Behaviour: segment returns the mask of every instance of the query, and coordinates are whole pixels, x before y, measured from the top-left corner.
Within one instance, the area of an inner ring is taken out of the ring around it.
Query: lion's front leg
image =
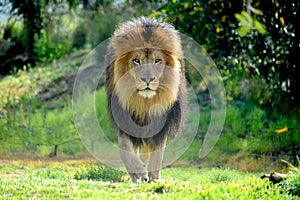
[[[139,155],[135,152],[133,144],[129,136],[126,134],[119,131],[118,135],[118,139],[120,151],[120,156],[133,182],[138,182],[136,181],[140,180],[148,182],[149,178],[148,179],[147,165],[140,160]]]
[[[148,167],[149,181],[159,180],[160,178],[160,170],[162,166],[162,163],[164,152],[166,145],[166,137],[161,143],[160,145],[156,145],[151,148],[151,152],[150,153]]]

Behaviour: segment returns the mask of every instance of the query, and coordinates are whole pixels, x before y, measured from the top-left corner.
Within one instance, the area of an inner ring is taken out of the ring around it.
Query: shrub
[[[74,175],[74,179],[79,180],[87,179],[88,180],[108,181],[115,182],[121,182],[123,181],[123,177],[126,173],[122,171],[117,170],[113,168],[104,166],[102,165],[101,165],[94,167],[94,166],[87,169],[79,172],[79,171]]]
[[[45,29],[41,29],[40,35],[36,34],[35,33],[34,40],[34,49],[36,56],[36,60],[41,61],[48,60],[46,59],[51,59],[51,60],[59,58],[66,54],[70,52],[71,42],[68,38],[63,40],[58,43],[53,42],[52,37],[49,33],[47,33]]]
[[[284,181],[278,186],[279,190],[283,191],[281,192],[286,192],[292,195],[300,197],[300,168],[298,167],[296,167],[289,163],[285,161],[282,161],[289,165],[292,172],[292,175]],[[298,158],[298,162],[299,164],[299,160]]]

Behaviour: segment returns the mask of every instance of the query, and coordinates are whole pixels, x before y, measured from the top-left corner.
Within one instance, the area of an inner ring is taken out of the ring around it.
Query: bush
[[[280,184],[278,187],[282,192],[286,192],[292,195],[300,197],[300,168],[298,167],[296,167],[289,163],[285,161],[282,161],[289,165],[292,173],[292,175],[290,176],[285,180],[281,183]],[[298,158],[298,162],[299,164],[299,160]]]
[[[288,2],[280,0],[278,2],[257,0],[258,1],[238,1],[233,4],[228,1],[198,0],[189,0],[187,1],[170,1],[159,10],[153,13],[152,16],[157,17],[163,17],[165,21],[173,23],[182,33],[186,33],[192,37],[203,46],[214,60],[226,79],[238,77],[238,83],[249,80],[249,84],[254,85],[259,87],[253,87],[247,95],[256,100],[261,104],[268,105],[272,101],[273,105],[281,105],[283,101],[299,106],[298,91],[297,84],[299,81],[299,64],[297,61],[297,53],[299,49],[298,42],[295,36],[296,35],[297,19],[299,11],[298,1]],[[266,87],[261,87],[258,82],[263,82]],[[282,13],[279,17],[274,13]],[[272,91],[271,97],[268,91]],[[267,95],[263,92],[267,91]]]
[[[53,42],[52,37],[49,33],[47,33],[45,29],[41,29],[40,35],[36,34],[35,33],[34,40],[34,49],[36,56],[35,60],[40,61],[45,61],[48,59],[52,60],[57,59],[70,52],[71,46],[71,42],[70,40],[66,38],[58,43]]]
[[[85,170],[79,171],[74,175],[74,179],[79,180],[87,179],[88,180],[108,181],[115,182],[121,182],[123,181],[123,177],[126,173],[122,171],[117,170],[113,168],[104,166],[102,165],[101,165],[94,167],[94,166],[89,168]]]

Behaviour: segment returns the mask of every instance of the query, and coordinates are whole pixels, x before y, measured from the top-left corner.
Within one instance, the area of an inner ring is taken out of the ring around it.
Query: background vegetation
[[[20,155],[26,155],[42,157],[58,157],[87,155],[74,126],[71,101],[72,89],[77,70],[89,51],[102,41],[110,37],[117,24],[131,18],[143,15],[158,18],[171,23],[183,33],[192,37],[204,47],[216,64],[222,75],[227,97],[227,115],[222,135],[212,152],[203,160],[199,160],[198,152],[209,124],[211,111],[209,93],[203,81],[192,69],[188,68],[187,73],[188,80],[198,94],[201,111],[198,134],[194,142],[177,164],[217,167],[224,166],[246,171],[280,170],[287,166],[279,161],[283,158],[296,165],[298,164],[296,157],[300,153],[299,102],[298,88],[300,79],[300,68],[297,56],[300,55],[300,26],[299,1],[269,0],[242,0],[233,2],[221,0],[173,1],[156,0],[152,1],[135,0],[115,1],[97,0],[91,1],[67,0],[63,1],[49,0],[44,1],[36,0],[25,1],[19,0],[0,0],[0,159]],[[100,102],[96,108],[99,120],[105,128],[108,138],[115,142],[116,138],[103,109],[105,105],[104,93],[100,82],[96,95]],[[299,180],[299,177],[286,183],[286,188]],[[76,175],[79,178],[89,171]],[[154,189],[142,188],[148,191]],[[91,66],[90,71],[96,67]]]

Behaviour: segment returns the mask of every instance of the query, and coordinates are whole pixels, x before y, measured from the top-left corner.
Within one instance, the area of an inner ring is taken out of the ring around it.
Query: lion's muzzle
[[[145,66],[140,68],[137,71],[137,78],[136,82],[138,93],[141,96],[145,98],[152,98],[156,95],[156,91],[158,87],[159,83],[158,79],[154,72],[153,67],[147,66]]]
[[[141,78],[139,79],[143,82],[142,83],[138,89],[138,94],[143,97],[146,98],[152,98],[156,95],[157,85],[155,82],[155,78]]]

